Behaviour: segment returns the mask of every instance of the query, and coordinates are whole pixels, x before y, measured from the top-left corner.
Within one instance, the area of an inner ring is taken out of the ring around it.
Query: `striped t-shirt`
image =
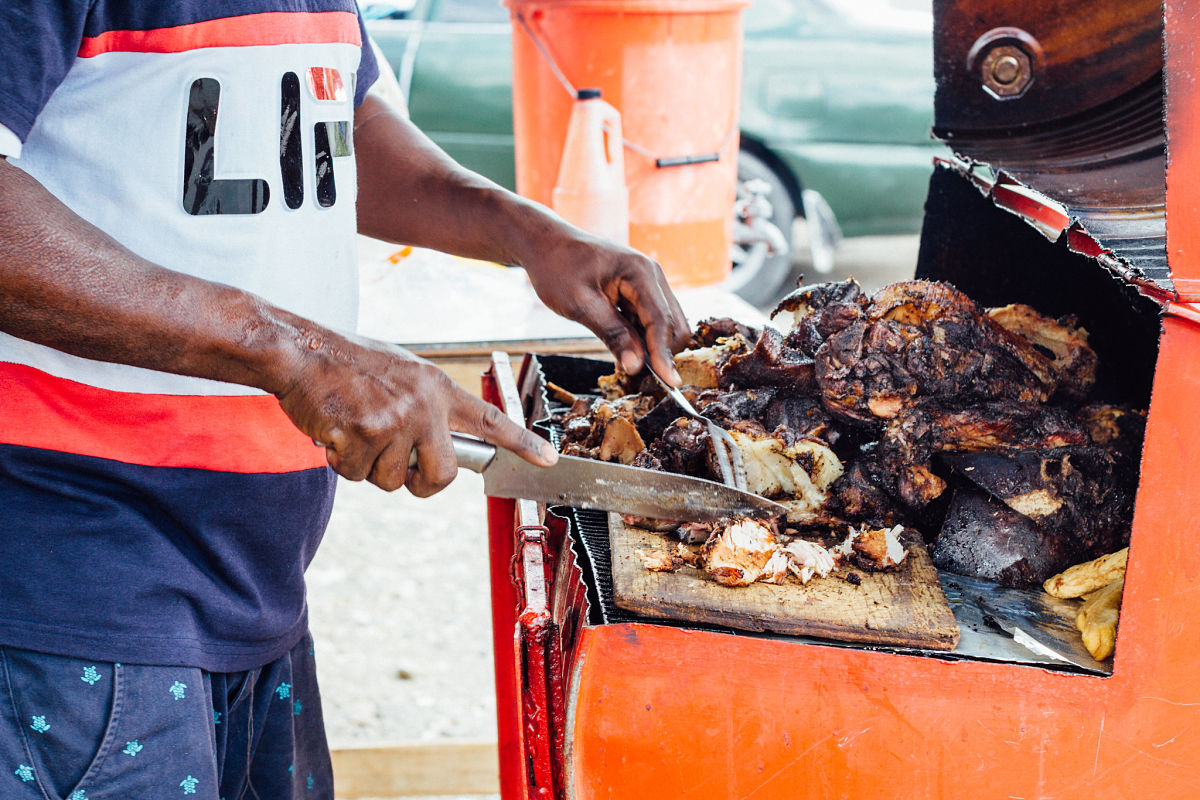
[[[353,0],[5,0],[0,6],[0,139],[12,164],[28,172],[73,211],[136,253],[166,268],[245,289],[276,305],[335,329],[353,330],[356,315],[355,168],[350,134],[354,109],[378,73]],[[101,660],[195,666],[214,671],[247,670],[289,650],[306,628],[303,576],[328,520],[335,482],[322,451],[292,425],[274,397],[246,387],[87,360],[0,333],[0,644]]]

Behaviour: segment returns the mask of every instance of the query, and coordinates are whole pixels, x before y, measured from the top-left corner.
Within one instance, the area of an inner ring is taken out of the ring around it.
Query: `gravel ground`
[[[315,636],[327,731],[333,747],[408,741],[496,739],[486,548],[485,506],[480,476],[466,472],[436,497],[421,501],[402,491],[388,494],[368,484],[341,481],[329,530],[308,575],[312,629]]]
[[[481,477],[464,471],[448,489],[431,499],[419,500],[402,491],[389,495],[369,485],[342,481],[327,536],[308,574],[310,607],[329,737],[333,747],[402,741],[492,740],[496,737],[486,547],[486,519]],[[911,276],[918,246],[915,235],[845,240],[839,247],[838,269],[830,276],[807,275],[809,281],[856,276],[868,289]],[[375,243],[364,249],[364,287],[370,282],[374,302],[379,302],[379,261],[386,248]]]
[[[481,477],[464,471],[452,485],[434,498],[420,501],[403,491],[388,494],[368,484],[341,481],[330,528],[308,575],[313,633],[318,643],[321,682],[329,737],[334,746],[405,740],[426,742],[441,739],[495,739],[495,707],[492,676],[485,509]]]

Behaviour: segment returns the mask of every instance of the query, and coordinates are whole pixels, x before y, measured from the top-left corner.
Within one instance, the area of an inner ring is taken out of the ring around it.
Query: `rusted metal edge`
[[[561,677],[562,656],[558,649],[556,626],[549,609],[548,561],[550,557],[547,527],[543,526],[538,503],[526,500],[517,500],[514,532],[513,577],[520,601],[516,630],[515,664],[520,683],[520,717],[526,797],[553,800],[561,771],[561,758],[565,711]],[[499,351],[492,353],[492,372],[505,412],[513,421],[526,426],[525,415],[517,380],[507,353]],[[530,362],[527,356],[522,369],[529,370]]]
[[[1143,271],[1088,230],[1087,218],[1072,212],[1071,208],[1024,183],[1003,169],[997,169],[988,164],[956,155],[951,157],[935,156],[935,166],[955,170],[966,178],[998,207],[1019,217],[1053,243],[1065,237],[1065,243],[1069,250],[1094,260],[1117,278],[1157,303],[1165,314],[1200,324],[1200,286],[1191,287],[1191,282],[1185,283],[1186,294],[1180,291],[1169,272],[1156,278],[1148,278]],[[1162,242],[1165,263],[1165,234]]]

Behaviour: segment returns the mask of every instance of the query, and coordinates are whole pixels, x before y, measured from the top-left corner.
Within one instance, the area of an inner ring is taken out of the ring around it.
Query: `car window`
[[[752,33],[788,25],[793,25],[804,20],[805,16],[805,8],[808,4],[802,0],[753,0],[744,13],[743,18],[744,29],[748,33]]]
[[[486,23],[508,23],[510,18],[508,9],[497,0],[438,0],[434,16],[435,20],[441,22]]]
[[[409,19],[416,4],[414,0],[401,0],[401,2],[360,2],[360,9],[364,20],[399,19]]]

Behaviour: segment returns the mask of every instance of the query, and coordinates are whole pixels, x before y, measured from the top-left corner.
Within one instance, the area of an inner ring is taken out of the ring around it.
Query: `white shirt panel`
[[[179,53],[113,52],[78,60],[39,117],[15,164],[30,173],[71,209],[139,255],[161,266],[249,291],[286,310],[338,330],[353,331],[357,313],[355,158],[333,158],[337,197],[331,208],[320,207],[316,195],[314,125],[320,121],[346,121],[353,127],[353,73],[361,58],[358,46],[346,44],[293,44],[268,46],[207,48]],[[266,180],[270,198],[262,213],[191,215],[183,207],[185,137],[190,87],[197,78],[216,78],[221,86],[215,131],[215,179],[254,178]],[[9,337],[0,337],[0,359],[29,365],[58,376],[113,390],[171,394],[245,394],[245,388],[73,357]],[[297,210],[286,205],[279,158],[281,79],[290,70],[300,80],[304,199]],[[335,67],[341,71],[346,90],[343,102],[316,101],[305,84],[308,67]]]
[[[21,142],[17,135],[4,125],[0,124],[0,156],[6,156],[12,158],[19,157],[22,147]]]

